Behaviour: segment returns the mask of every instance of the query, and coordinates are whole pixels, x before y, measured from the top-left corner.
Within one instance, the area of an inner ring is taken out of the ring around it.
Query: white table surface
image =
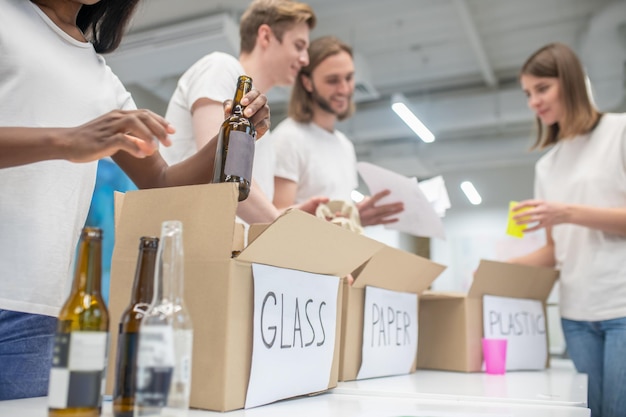
[[[290,399],[248,410],[237,410],[226,413],[221,413],[198,410],[190,410],[189,417],[214,417],[218,416],[241,417],[397,417],[401,416],[424,417],[590,417],[589,409],[578,407],[501,403],[491,403],[452,401],[436,401],[424,399],[340,394],[330,392],[312,397]],[[47,397],[20,400],[0,401],[0,417],[47,417]],[[102,416],[112,417],[111,402],[105,401]]]
[[[483,373],[468,373],[421,370],[409,375],[343,382],[333,390],[333,394],[342,394],[425,399],[444,401],[488,402],[583,407],[587,407],[587,376],[576,372],[570,360],[551,360],[551,368],[544,371],[522,371],[508,372],[504,375],[490,375]]]

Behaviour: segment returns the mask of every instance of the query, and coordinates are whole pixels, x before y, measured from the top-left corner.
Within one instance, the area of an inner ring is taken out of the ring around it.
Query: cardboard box
[[[425,292],[420,299],[419,310],[418,368],[471,372],[481,371],[483,359],[482,355],[483,317],[482,297],[486,294],[497,296],[538,300],[542,302],[545,316],[546,301],[558,276],[558,271],[550,268],[533,267],[500,262],[482,260],[476,272],[469,292],[465,294],[446,292]]]
[[[371,286],[401,292],[420,294],[428,288],[445,267],[413,254],[389,247],[381,243],[380,248],[361,268],[353,273],[355,280],[353,286],[344,281],[343,297],[342,334],[339,381],[347,381],[356,379],[361,366],[362,354],[365,294],[365,286]],[[417,357],[416,357],[410,372],[416,371]]]
[[[203,185],[128,192],[117,207],[119,215],[112,265],[110,298],[111,338],[107,392],[112,392],[117,342],[117,326],[121,313],[129,301],[137,258],[137,249],[140,236],[160,234],[161,223],[166,220],[182,220],[185,263],[185,301],[193,321],[194,335],[191,407],[220,411],[227,411],[244,407],[252,357],[253,317],[253,285],[251,262],[342,277],[364,263],[380,249],[380,243],[341,228],[297,210],[288,212],[266,228],[233,260],[231,254],[236,227],[234,222],[237,203],[237,189],[232,183]],[[334,361],[328,388],[336,386],[338,375],[341,314],[341,284],[338,293],[337,326]]]

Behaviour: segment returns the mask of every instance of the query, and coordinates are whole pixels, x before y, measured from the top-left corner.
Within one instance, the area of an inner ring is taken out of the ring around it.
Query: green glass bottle
[[[74,278],[70,295],[60,311],[54,347],[49,387],[48,403],[49,417],[99,417],[101,410],[103,381],[105,377],[109,315],[101,293],[101,275],[102,229],[85,226],[80,238]]]

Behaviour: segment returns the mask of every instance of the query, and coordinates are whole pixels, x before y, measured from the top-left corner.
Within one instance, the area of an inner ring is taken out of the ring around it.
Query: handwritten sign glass
[[[316,274],[258,264],[253,264],[254,294],[253,345],[251,370],[245,406],[247,408],[258,406],[286,398],[322,391],[328,388],[333,360],[337,322],[336,318],[339,277]]]

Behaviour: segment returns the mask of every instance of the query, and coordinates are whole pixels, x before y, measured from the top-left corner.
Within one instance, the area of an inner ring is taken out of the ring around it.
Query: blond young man
[[[289,86],[293,84],[301,67],[308,63],[309,32],[316,24],[315,13],[307,4],[289,0],[254,0],[243,14],[240,23],[240,54],[238,58],[221,52],[213,52],[200,59],[181,76],[176,89],[170,100],[165,118],[178,128],[176,133],[171,136],[172,146],[162,150],[163,156],[171,164],[196,153],[211,136],[211,132],[217,132],[224,118],[223,101],[233,97],[238,75],[245,74],[252,78],[254,88],[265,93],[275,86]],[[272,204],[274,184],[274,154],[270,137],[268,134],[256,144],[251,192],[248,198],[239,204],[238,215],[248,223],[273,221],[281,212]],[[319,203],[328,200],[324,198],[313,198],[298,207],[306,211],[313,212]]]

